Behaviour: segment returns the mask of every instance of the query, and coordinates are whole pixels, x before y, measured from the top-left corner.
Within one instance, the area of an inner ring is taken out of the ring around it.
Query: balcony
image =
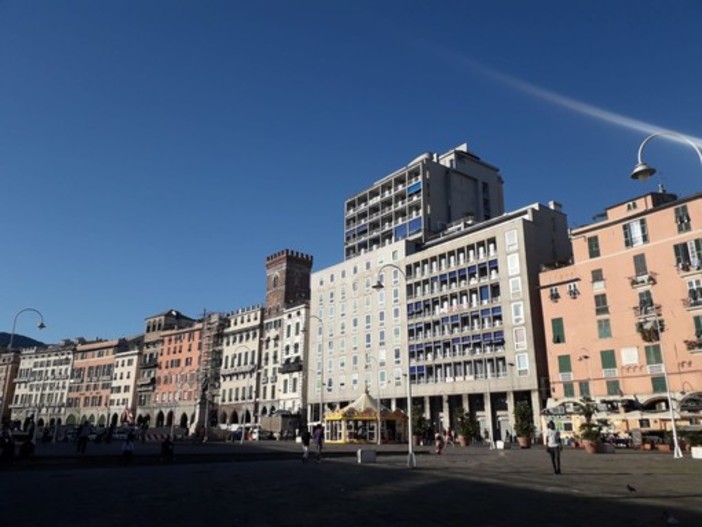
[[[651,285],[655,285],[657,282],[654,273],[647,272],[647,273],[634,276],[629,278],[631,287],[636,288]]]
[[[689,289],[688,292],[688,297],[683,300],[683,304],[686,309],[691,310],[697,309],[702,307],[702,290],[696,289]]]
[[[298,372],[303,370],[303,364],[300,358],[296,357],[295,359],[291,360],[287,359],[284,364],[280,367],[279,372],[282,373],[291,373]]]
[[[142,364],[142,369],[149,368],[153,368],[157,367],[158,363],[158,359],[155,357],[151,358],[149,358],[144,360]]]
[[[633,308],[635,316],[640,318],[643,317],[659,317],[661,314],[661,306],[658,304],[653,304],[641,303]]]
[[[690,340],[685,340],[684,342],[688,351],[693,352],[702,352],[702,336],[698,336],[694,339]]]

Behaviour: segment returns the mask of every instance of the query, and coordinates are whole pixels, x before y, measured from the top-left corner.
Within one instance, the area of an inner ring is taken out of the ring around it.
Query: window
[[[526,329],[523,327],[513,328],[514,344],[515,350],[525,350],[527,347]]]
[[[588,252],[589,258],[595,258],[600,256],[600,252],[599,241],[598,236],[592,236],[587,238]]]
[[[595,269],[591,271],[591,275],[593,290],[595,291],[599,290],[604,289],[605,285],[604,281],[604,277],[602,269]]]
[[[598,294],[594,296],[595,304],[595,315],[604,315],[609,313],[607,298],[606,294]]]
[[[665,376],[656,376],[651,378],[652,389],[653,393],[667,393],[667,386]]]
[[[683,271],[687,271],[691,269],[695,269],[699,270],[702,266],[702,239],[695,239],[684,243],[676,244],[674,246],[675,263],[679,270]]]
[[[620,385],[618,380],[611,380],[606,382],[607,391],[607,395],[612,396],[617,396],[621,394],[621,392]]]
[[[518,242],[517,229],[505,232],[505,242],[506,252],[512,252],[518,250]]]
[[[617,366],[616,362],[616,358],[614,350],[610,349],[606,350],[602,350],[600,353],[601,357],[602,368],[605,370],[612,369],[616,369]]]
[[[612,337],[611,328],[609,319],[601,319],[597,320],[597,324],[598,334],[599,338],[603,339]]]
[[[524,324],[525,319],[524,318],[524,311],[522,302],[516,302],[511,304],[512,316],[512,320],[514,325]]]
[[[658,365],[663,363],[660,345],[657,344],[653,345],[649,345],[645,346],[646,362],[647,365]]]
[[[574,386],[572,382],[565,382],[567,383],[563,383],[564,396],[567,397],[574,397],[575,393]]]
[[[571,359],[570,355],[559,355],[558,358],[559,373],[568,373],[572,372]]]
[[[675,218],[675,222],[677,226],[678,233],[689,232],[691,229],[690,219],[687,208],[687,205],[682,205],[674,209]]]
[[[646,261],[645,254],[638,254],[633,256],[633,260],[635,273],[635,276],[639,277],[640,276],[648,276],[648,271]]]
[[[511,276],[518,275],[520,272],[519,253],[509,254],[507,259],[508,269],[508,275]]]
[[[654,305],[652,296],[652,292],[649,290],[645,290],[638,293],[638,306],[641,315],[646,314],[651,312]]]
[[[562,318],[556,318],[551,320],[552,330],[553,337],[552,338],[553,343],[565,343],[564,323]]]
[[[556,302],[560,297],[560,296],[558,288],[559,287],[553,286],[549,288],[549,297],[552,301]]]
[[[525,353],[520,353],[515,355],[515,359],[517,368],[517,376],[524,376],[528,375],[529,371],[529,364],[528,355]]]
[[[695,329],[695,335],[697,339],[698,339],[702,338],[702,316],[695,316],[693,318]]]
[[[521,282],[521,277],[510,278],[509,283],[510,295],[512,299],[516,299],[521,298],[522,291]]]
[[[639,246],[649,241],[647,227],[645,218],[632,222],[628,223],[622,226],[623,230],[625,247],[629,248]]]
[[[590,391],[589,382],[585,381],[581,381],[580,383],[579,381],[579,388],[580,396],[583,397],[590,397]]]

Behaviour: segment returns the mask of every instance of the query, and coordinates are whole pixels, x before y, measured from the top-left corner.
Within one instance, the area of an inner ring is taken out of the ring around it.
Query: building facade
[[[14,396],[11,408],[11,420],[22,422],[25,430],[28,422],[33,421],[37,427],[52,426],[56,424],[72,424],[71,413],[70,383],[73,357],[76,346],[73,341],[64,341],[61,345],[26,349],[21,351],[15,384]]]
[[[5,423],[10,419],[11,413],[10,408],[14,399],[15,387],[15,381],[19,367],[20,361],[20,356],[19,352],[9,351],[0,353],[0,423]]]
[[[312,275],[311,325],[310,352],[317,365],[309,365],[308,376],[323,373],[323,382],[309,382],[309,414],[316,417],[314,400],[323,399],[326,410],[346,405],[365,391],[375,395],[386,408],[407,410],[407,383],[411,381],[412,403],[430,421],[435,431],[452,428],[460,410],[474,413],[489,436],[500,439],[513,430],[512,405],[518,400],[527,400],[535,411],[535,421],[546,400],[547,364],[545,357],[538,279],[541,265],[570,257],[566,218],[555,203],[550,206],[534,205],[478,223],[466,220],[448,226],[441,234],[421,244],[399,242],[317,272]],[[389,440],[407,440],[392,436],[391,429],[380,433]],[[369,439],[376,437],[371,423]],[[321,398],[318,390],[321,383],[323,390]],[[382,289],[373,285],[382,281]]]
[[[109,403],[109,415],[119,415],[118,423],[131,425],[135,423],[136,409],[136,385],[139,361],[143,347],[143,336],[128,338],[125,347],[115,354],[112,385]]]
[[[263,307],[259,305],[241,309],[224,316],[224,326],[222,332],[222,366],[220,372],[219,423],[222,428],[230,428],[234,425],[254,422],[258,411],[257,400],[261,343],[263,323]]]
[[[137,420],[138,424],[146,423],[155,426],[157,413],[160,409],[153,397],[157,375],[157,368],[163,345],[162,332],[191,326],[195,323],[194,319],[186,316],[178,311],[172,309],[145,319],[145,331],[143,339],[143,351],[139,365],[137,383]]]
[[[566,435],[578,436],[579,405],[585,397],[597,403],[597,418],[608,420],[610,432],[659,431],[670,429],[670,400],[678,423],[683,426],[700,424],[702,403],[702,194],[679,199],[660,190],[606,208],[606,219],[571,231],[574,264],[551,269],[541,274],[540,281],[551,382],[548,418],[555,419]]]
[[[504,212],[503,182],[497,168],[483,161],[469,150],[466,143],[442,155],[427,153],[416,158],[406,166],[376,182],[369,188],[348,199],[345,204],[344,244],[345,258],[349,259],[400,240],[423,240],[445,229],[448,224],[468,217],[475,221],[483,221],[500,215]]]

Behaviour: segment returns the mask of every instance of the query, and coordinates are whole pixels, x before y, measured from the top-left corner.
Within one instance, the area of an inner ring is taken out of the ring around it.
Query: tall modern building
[[[309,415],[318,417],[318,400],[326,411],[346,405],[366,391],[390,409],[407,409],[407,381],[411,382],[412,401],[437,430],[452,427],[460,411],[471,411],[491,437],[498,439],[514,431],[513,404],[524,399],[534,410],[535,422],[547,399],[547,367],[538,283],[541,266],[571,258],[566,218],[556,203],[546,206],[535,204],[475,224],[470,217],[446,226],[442,232],[420,243],[398,242],[313,273],[311,310],[318,318],[311,321],[309,377],[323,376],[323,382],[310,382],[308,394]],[[404,440],[389,430],[381,430],[382,438]],[[369,440],[377,438],[374,422],[369,424]],[[373,287],[378,280],[384,284],[380,291]],[[335,430],[328,430],[330,440],[335,440]]]
[[[661,190],[609,206],[601,221],[571,230],[574,263],[542,272],[540,280],[551,382],[548,413],[566,435],[577,435],[581,418],[578,404],[586,397],[598,404],[596,418],[607,419],[612,432],[662,433],[671,428],[671,412],[679,425],[700,425],[702,420],[702,195],[698,194],[680,199]]]
[[[345,220],[344,237],[345,259],[349,259],[398,241],[407,239],[421,242],[442,231],[451,223],[464,219],[479,222],[498,216],[504,212],[503,182],[497,168],[487,163],[468,150],[467,143],[443,154],[426,153],[411,161],[408,165],[377,181],[372,186],[347,200],[345,206]]]

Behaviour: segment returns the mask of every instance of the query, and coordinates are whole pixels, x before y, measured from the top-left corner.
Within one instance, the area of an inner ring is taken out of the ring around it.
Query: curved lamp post
[[[407,465],[410,469],[416,467],[416,458],[413,449],[412,424],[412,399],[411,380],[409,354],[407,357],[407,404],[408,426],[408,454]],[[406,286],[407,282],[407,277],[404,271],[397,265],[390,263],[386,263],[379,268],[377,274],[376,284],[372,286],[377,292],[385,288],[380,278],[380,273],[386,268],[390,267],[396,269],[403,278]]]
[[[701,166],[702,164],[702,152],[698,146],[689,138],[681,134],[673,132],[658,132],[650,135],[644,139],[638,149],[637,164],[630,177],[637,180],[644,181],[649,178],[655,173],[655,169],[643,162],[642,157],[642,153],[645,146],[654,138],[662,136],[669,136],[688,144],[694,149],[698,156]],[[667,396],[670,416],[674,447],[674,458],[677,459],[683,457],[678,438],[673,405],[670,382],[667,368],[664,363],[663,372],[667,390]],[[661,354],[664,355],[661,333],[661,328],[658,315],[655,311],[651,313],[657,330]]]
[[[653,139],[657,137],[664,136],[674,137],[679,141],[687,143],[694,149],[698,156],[700,162],[702,165],[702,152],[698,146],[690,139],[684,135],[673,132],[659,132],[650,135],[644,139],[638,149],[637,164],[632,172],[630,176],[633,179],[641,181],[645,181],[655,174],[656,169],[643,162],[642,155],[644,147]]]
[[[36,313],[40,317],[40,321],[37,327],[41,330],[46,327],[43,317],[42,313],[38,310],[30,307],[31,308],[25,308],[16,313],[14,318],[8,346],[8,351],[12,349],[15,333],[16,328],[17,320],[20,314],[30,311]]]

